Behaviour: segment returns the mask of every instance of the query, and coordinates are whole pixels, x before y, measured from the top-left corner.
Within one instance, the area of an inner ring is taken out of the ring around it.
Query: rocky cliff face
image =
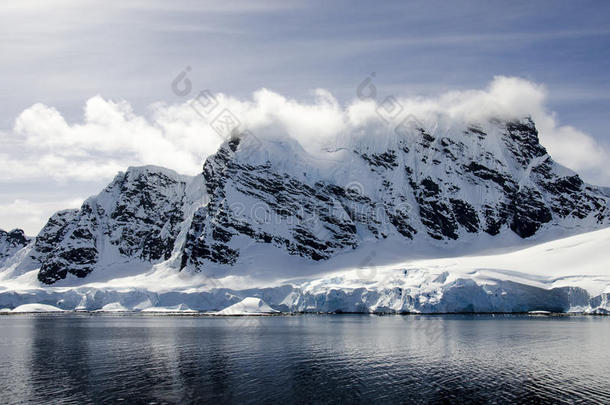
[[[169,170],[153,167],[129,168],[126,173],[120,173],[109,186],[98,195],[85,201],[80,209],[62,211],[53,215],[37,237],[30,256],[40,263],[39,281],[48,284],[64,278],[70,273],[78,277],[85,277],[102,261],[108,262],[118,257],[134,258],[140,260],[154,262],[168,259],[173,249],[179,225],[184,219],[182,210],[184,194],[188,177],[180,176]]]
[[[30,256],[40,264],[39,281],[50,284],[71,274],[84,278],[101,263],[130,259],[156,263],[177,255],[176,267],[199,271],[210,265],[234,266],[240,263],[244,249],[253,245],[269,246],[277,254],[297,255],[311,261],[322,261],[375,240],[394,239],[407,246],[417,238],[433,244],[475,239],[482,234],[497,235],[512,232],[523,239],[555,229],[587,231],[610,224],[609,197],[604,190],[584,183],[577,174],[555,163],[540,144],[534,123],[529,119],[509,121],[493,121],[448,128],[430,128],[414,127],[399,133],[390,132],[377,136],[354,136],[314,155],[308,153],[296,142],[289,139],[269,140],[253,143],[251,139],[232,139],[205,162],[202,173],[204,180],[198,202],[189,200],[187,189],[195,184],[193,179],[156,167],[132,168],[119,175],[101,194],[86,201],[80,209],[59,212],[52,217],[36,239]]]

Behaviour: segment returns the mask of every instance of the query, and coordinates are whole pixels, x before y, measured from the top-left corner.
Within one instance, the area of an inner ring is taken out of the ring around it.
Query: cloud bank
[[[168,167],[185,174],[195,174],[199,172],[205,158],[215,152],[224,139],[215,132],[208,118],[199,113],[191,100],[175,105],[160,103],[151,105],[143,115],[136,114],[128,102],[107,100],[98,95],[89,99],[85,104],[82,122],[70,123],[53,107],[37,103],[17,116],[12,132],[0,133],[3,146],[0,156],[0,181],[9,182],[51,179],[60,181],[109,179],[119,171],[131,165],[153,164]],[[489,116],[513,118],[531,115],[539,128],[541,141],[555,160],[582,174],[586,181],[610,185],[609,150],[589,135],[570,126],[559,125],[555,114],[546,107],[547,92],[543,86],[520,78],[498,76],[485,89],[448,92],[434,98],[400,97],[394,99],[410,113],[420,117],[440,116],[450,120],[480,120]],[[251,100],[241,100],[221,94],[216,95],[217,102],[241,122],[241,127],[251,130],[259,136],[266,133],[284,133],[296,139],[307,149],[314,150],[336,136],[384,124],[375,111],[384,101],[382,97],[369,98],[355,97],[353,102],[343,106],[326,90],[316,90],[309,101],[292,100],[269,90],[263,89],[254,93]],[[374,90],[372,82],[366,85],[368,91]]]

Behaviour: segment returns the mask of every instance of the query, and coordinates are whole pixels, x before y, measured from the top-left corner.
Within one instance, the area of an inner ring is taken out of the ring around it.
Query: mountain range
[[[21,230],[0,231],[0,307],[15,308],[23,304],[46,304],[58,309],[130,309],[173,308],[215,312],[253,296],[264,301],[260,305],[284,312],[442,312],[607,311],[610,275],[605,256],[585,273],[573,267],[564,276],[580,276],[575,282],[554,284],[562,268],[504,268],[497,258],[505,255],[577,238],[596,243],[605,239],[610,222],[609,189],[586,184],[576,173],[555,162],[540,143],[534,122],[528,118],[411,127],[372,136],[366,133],[343,135],[313,152],[288,136],[234,135],[213,155],[207,158],[199,175],[187,176],[156,166],[132,167],[119,174],[101,193],[86,200],[80,208],[55,212],[36,237],[27,238]],[[431,261],[480,257],[468,270],[436,271]],[[488,261],[498,267],[480,279]],[[577,247],[570,253],[578,259],[584,253]]]

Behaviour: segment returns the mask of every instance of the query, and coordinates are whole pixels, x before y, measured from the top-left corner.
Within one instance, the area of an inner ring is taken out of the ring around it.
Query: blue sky
[[[306,97],[311,89],[319,87],[329,90],[341,100],[352,99],[354,85],[373,70],[378,74],[380,84],[400,94],[432,94],[451,89],[481,88],[495,75],[520,76],[546,85],[550,93],[550,106],[559,113],[560,119],[608,140],[610,136],[605,129],[610,95],[610,2],[532,2],[528,1],[494,2],[472,1],[440,2],[351,2],[347,1],[234,3],[176,2],[128,2],[123,6],[92,2],[49,2],[31,3],[26,0],[4,6],[2,26],[1,107],[2,128],[10,128],[19,112],[38,101],[54,106],[69,118],[79,119],[84,101],[95,94],[114,99],[127,99],[138,109],[158,100],[172,101],[168,83],[185,65],[193,66],[193,75],[201,85],[234,95],[246,97],[259,88],[266,87],[292,97]]]
[[[266,88],[291,98],[309,99],[314,88],[325,88],[344,104],[355,98],[355,87],[371,72],[376,72],[376,86],[385,93],[406,96],[435,96],[451,90],[483,89],[496,75],[515,76],[544,86],[548,93],[546,105],[560,125],[571,125],[588,134],[605,146],[610,145],[609,117],[610,103],[610,1],[538,1],[366,2],[362,1],[256,2],[134,1],[130,2],[52,1],[4,1],[0,8],[0,130],[6,142],[11,142],[17,116],[37,102],[58,110],[68,123],[82,121],[85,102],[98,94],[106,100],[126,100],[136,113],[145,115],[149,105],[156,102],[176,103],[184,101],[170,91],[171,80],[188,65],[194,86],[248,99],[257,89]],[[25,218],[33,231],[47,214],[68,201],[75,202],[95,192],[113,176],[100,175],[99,179],[61,181],[35,176],[30,180],[0,180],[0,206],[11,218],[0,216],[0,228],[12,227],[21,218],[16,207],[21,205],[37,209],[39,219]]]

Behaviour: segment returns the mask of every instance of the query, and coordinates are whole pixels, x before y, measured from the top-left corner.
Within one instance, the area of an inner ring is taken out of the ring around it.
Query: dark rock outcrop
[[[23,230],[19,229],[14,229],[8,232],[0,229],[0,264],[4,263],[7,259],[14,255],[16,252],[24,247],[30,242],[30,238],[25,235]]]

